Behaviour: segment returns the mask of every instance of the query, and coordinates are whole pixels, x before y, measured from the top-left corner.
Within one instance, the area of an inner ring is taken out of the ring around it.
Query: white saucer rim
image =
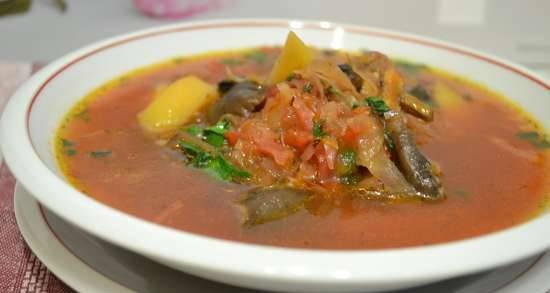
[[[141,293],[130,289],[109,278],[89,265],[68,248],[52,229],[44,216],[39,203],[17,182],[14,191],[14,207],[17,223],[23,237],[30,248],[34,253],[50,271],[69,286],[79,292]],[[531,273],[535,272],[540,274],[540,266],[548,266],[550,272],[550,252],[540,255],[540,257],[522,273],[491,293],[516,293],[518,288],[525,284],[531,284]],[[550,288],[543,287],[540,293],[550,293]],[[48,242],[48,245],[40,245],[39,242]],[[45,239],[37,239],[42,236]]]
[[[20,231],[26,243],[33,252],[48,269],[58,278],[70,287],[78,292],[119,293],[140,293],[126,287],[107,277],[88,265],[65,246],[51,229],[42,214],[39,203],[17,183],[14,192],[14,209],[17,223]]]

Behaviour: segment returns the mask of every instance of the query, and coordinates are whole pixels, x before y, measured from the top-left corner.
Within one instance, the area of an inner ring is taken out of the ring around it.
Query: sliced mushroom
[[[208,119],[212,124],[219,120],[222,115],[227,114],[232,114],[240,116],[247,116],[263,103],[264,99],[263,91],[263,87],[259,84],[253,81],[247,81],[237,82],[232,85],[230,81],[223,81],[217,86],[220,92],[225,92],[223,95],[211,109],[208,115]]]
[[[434,115],[432,108],[424,103],[416,97],[410,94],[404,94],[400,100],[400,105],[403,110],[408,113],[412,115],[422,119],[425,121],[433,121]]]
[[[401,114],[395,111],[391,111],[384,114],[387,130],[395,145],[395,149],[398,159],[398,165],[405,177],[415,188],[419,195],[429,199],[441,199],[444,195],[443,188],[439,178],[434,173],[434,169],[429,161],[420,151],[417,147],[414,138],[407,128]]]
[[[244,218],[243,225],[249,227],[284,218],[299,211],[304,208],[305,202],[312,196],[312,192],[308,190],[296,188],[288,186],[273,186],[271,187],[259,187],[251,190],[246,195],[239,203],[243,210],[244,214]]]

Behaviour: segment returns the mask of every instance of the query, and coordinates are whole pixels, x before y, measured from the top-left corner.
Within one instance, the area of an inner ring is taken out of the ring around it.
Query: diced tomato
[[[292,146],[301,151],[307,147],[313,140],[313,135],[309,132],[302,131],[300,130],[291,129],[286,131],[285,130],[284,138],[284,142],[289,145]]]
[[[315,155],[317,161],[318,173],[321,180],[325,180],[331,178],[334,172],[331,169],[328,162],[326,152],[325,154],[325,149],[322,143],[321,143],[316,146],[316,150]]]
[[[295,108],[298,121],[303,130],[310,131],[312,130],[313,126],[313,120],[314,114],[312,110],[308,108],[300,98],[295,98],[293,104],[291,105]]]
[[[294,152],[280,144],[277,140],[277,135],[264,124],[258,121],[251,120],[244,123],[240,130],[243,138],[252,141],[256,147],[257,151],[261,154],[271,156],[275,162],[277,164],[281,166],[288,166],[293,162],[294,156]]]
[[[235,144],[239,138],[239,132],[235,131],[227,131],[225,134],[225,138],[226,138],[230,146],[231,144],[231,146],[235,145]]]

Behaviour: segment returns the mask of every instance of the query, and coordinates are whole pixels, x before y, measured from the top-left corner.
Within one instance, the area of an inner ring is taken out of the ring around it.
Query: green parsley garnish
[[[191,134],[190,135],[199,137],[202,136],[203,130],[200,126],[196,125],[191,125],[186,128],[187,133]]]
[[[89,122],[90,118],[88,110],[88,108],[86,107],[79,112],[74,115],[74,117],[78,118],[86,122]]]
[[[342,94],[339,90],[332,86],[329,86],[326,90],[329,94],[334,95],[342,96]]]
[[[67,147],[74,146],[75,144],[74,142],[67,139],[62,138],[61,141],[63,147]]]
[[[308,82],[304,84],[303,88],[303,92],[306,93],[311,93],[313,88],[312,84]]]
[[[339,154],[340,160],[345,166],[354,166],[356,163],[356,153],[352,150],[345,150]]]
[[[368,106],[374,111],[380,115],[382,115],[386,112],[390,111],[390,109],[382,99],[375,97],[368,97],[365,101]]]
[[[313,136],[317,139],[318,139],[326,135],[322,128],[323,126],[323,121],[315,121],[313,125],[312,132]]]
[[[66,149],[64,153],[69,156],[73,156],[77,154],[77,151],[74,149]]]
[[[189,164],[197,168],[204,169],[210,172],[224,180],[229,180],[233,181],[250,177],[248,172],[238,169],[229,162],[220,154],[211,154],[203,150],[199,147],[193,144],[188,143],[184,141],[180,141],[178,145],[186,157]]]
[[[516,135],[517,138],[528,142],[535,147],[539,149],[550,149],[550,141],[545,137],[539,133],[535,131],[526,131],[522,132],[518,132]]]
[[[296,74],[294,73],[290,73],[286,78],[287,81],[292,81],[296,76]]]
[[[225,142],[225,139],[224,134],[229,130],[230,126],[230,121],[224,119],[219,121],[213,126],[204,129],[203,134],[204,137],[206,142],[218,148],[222,146]]]
[[[348,185],[355,185],[358,183],[359,179],[356,175],[355,173],[351,173],[339,177],[338,180],[341,184]]]
[[[237,65],[241,65],[243,62],[240,60],[231,58],[228,58],[220,60],[221,63],[225,65],[232,66]]]
[[[98,151],[93,151],[89,153],[90,156],[94,158],[102,158],[110,156],[112,153],[111,151],[107,150],[96,150]]]
[[[264,52],[257,50],[250,52],[245,55],[246,58],[254,61],[257,63],[261,64],[265,62],[267,58],[266,54]]]
[[[395,150],[396,148],[395,143],[387,130],[385,130],[384,133],[384,138],[387,145],[390,150]]]

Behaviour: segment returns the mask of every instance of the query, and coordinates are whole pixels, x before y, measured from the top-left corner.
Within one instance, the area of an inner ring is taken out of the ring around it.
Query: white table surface
[[[223,8],[176,21],[187,21],[203,19],[252,17],[279,17],[299,19],[316,19],[381,27],[430,36],[474,47],[523,64],[550,74],[550,0],[426,0],[416,1],[394,0],[294,0],[290,1],[272,0],[220,0],[225,2]],[[171,23],[175,21],[150,18],[142,15],[135,9],[131,0],[67,0],[68,10],[65,14],[56,9],[52,0],[34,0],[31,11],[25,14],[0,18],[0,61],[48,61],[91,42],[121,33]]]

